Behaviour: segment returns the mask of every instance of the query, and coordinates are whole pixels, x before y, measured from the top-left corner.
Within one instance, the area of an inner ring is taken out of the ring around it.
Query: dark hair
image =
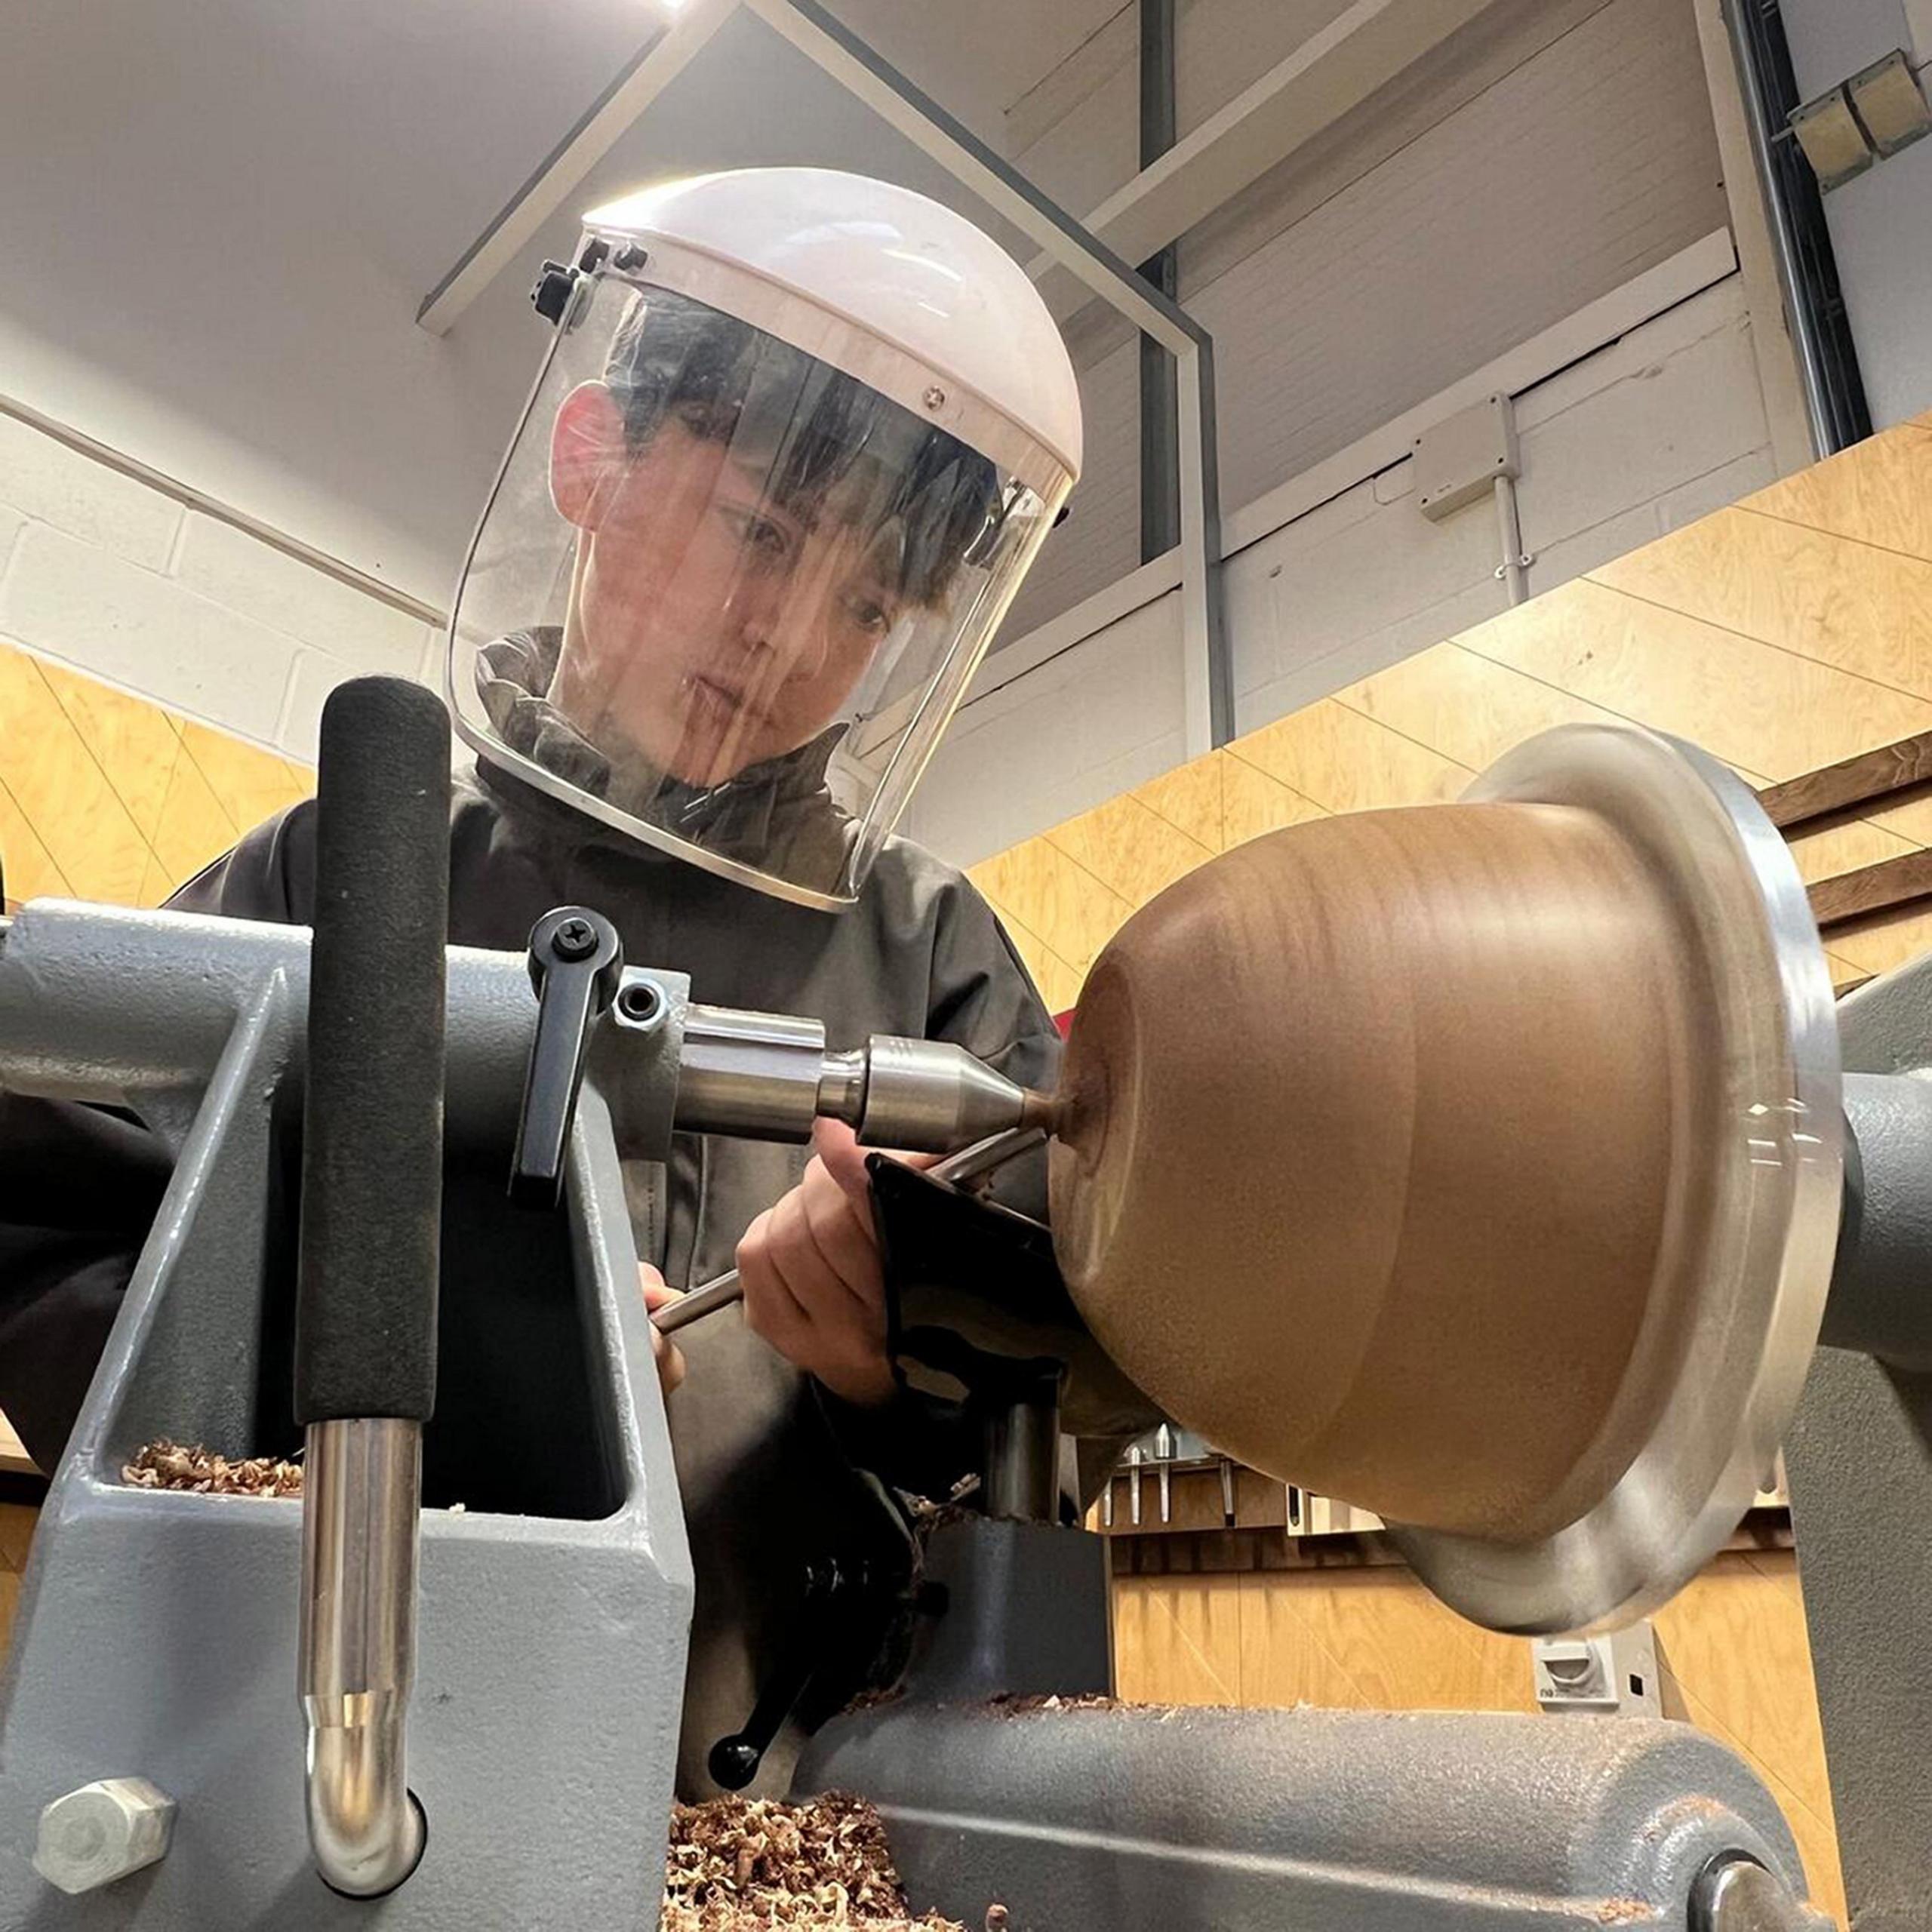
[[[998,472],[989,459],[848,375],[737,318],[674,291],[651,289],[635,296],[614,336],[603,377],[622,410],[628,442],[641,448],[669,417],[707,440],[748,441],[770,465],[776,499],[809,523],[827,508],[871,532],[900,526],[896,588],[918,604],[937,604],[962,561],[989,537],[1004,512]]]

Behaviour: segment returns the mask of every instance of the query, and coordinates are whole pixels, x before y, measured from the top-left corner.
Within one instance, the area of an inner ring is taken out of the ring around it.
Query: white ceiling
[[[81,7],[42,1],[30,30],[14,29],[0,72],[0,391],[434,602],[443,601],[542,344],[525,299],[537,260],[571,246],[576,211],[640,180],[703,168],[790,161],[857,167],[937,192],[983,217],[938,171],[754,19],[735,19],[619,144],[552,224],[440,341],[414,326],[419,303],[659,23],[651,0],[91,0]],[[1118,0],[844,1],[840,12],[995,145],[1000,112],[1118,8]]]
[[[832,10],[886,59],[1004,153],[1000,117],[1117,14],[1134,9],[1137,0],[826,0]]]

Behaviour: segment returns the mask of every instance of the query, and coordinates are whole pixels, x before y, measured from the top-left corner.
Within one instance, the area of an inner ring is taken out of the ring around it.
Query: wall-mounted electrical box
[[[1491,496],[1498,477],[1513,480],[1521,474],[1520,456],[1512,401],[1508,394],[1497,393],[1438,423],[1415,438],[1412,445],[1418,508],[1432,521],[1441,520],[1480,497]]]

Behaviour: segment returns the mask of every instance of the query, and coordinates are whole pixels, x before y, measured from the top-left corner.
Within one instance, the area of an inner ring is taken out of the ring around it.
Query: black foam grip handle
[[[315,900],[310,972],[294,1397],[299,1423],[373,1417],[427,1421],[433,1407],[441,1168],[449,863],[450,727],[444,706],[427,688],[399,679],[369,677],[339,686],[322,712],[316,811]]]

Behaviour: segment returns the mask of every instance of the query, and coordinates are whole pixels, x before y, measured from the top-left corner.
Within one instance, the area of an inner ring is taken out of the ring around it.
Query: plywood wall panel
[[[1198,867],[1220,848],[1209,847],[1183,832],[1134,795],[1128,793],[1068,821],[1046,835],[1049,843],[1118,895],[1130,909],[1137,909],[1165,887]]]
[[[1223,850],[1230,850],[1265,833],[1330,815],[1327,809],[1254,764],[1236,748],[1223,754]]]
[[[1581,579],[1465,634],[1457,640],[1470,650],[1613,712],[1689,738],[1724,759],[1781,780],[1932,727],[1932,703]]]
[[[1240,1579],[1230,1576],[1118,1580],[1113,1602],[1117,1694],[1130,1701],[1235,1706],[1241,1703]]]
[[[194,761],[238,836],[312,792],[312,781],[306,782],[289,761],[277,755],[196,722],[185,720],[180,728],[184,751]]]
[[[1719,512],[1592,574],[1596,582],[1622,594],[1690,616],[1932,700],[1932,562],[1740,507]],[[1872,620],[1879,610],[1888,614],[1884,623]]]
[[[177,721],[157,706],[46,660],[29,660],[45,681],[81,741],[114,789],[143,839],[152,840],[180,744]]]
[[[1924,561],[1932,561],[1932,441],[1923,420],[1897,428],[1745,500],[1742,508]]]
[[[1234,741],[1231,752],[1328,811],[1346,811],[1453,798],[1466,786],[1474,771],[1423,743],[1331,700],[1325,700]]]
[[[72,896],[72,889],[5,783],[0,779],[0,870],[4,870],[4,887],[8,902],[17,903],[40,896]]]
[[[1180,832],[1211,854],[1223,850],[1224,814],[1223,780],[1225,754],[1217,752],[1192,761],[1140,786],[1131,795]]]
[[[1471,772],[1481,771],[1511,747],[1542,731],[1568,724],[1616,721],[1614,713],[1457,644],[1445,642],[1334,694],[1336,701],[1443,753]]]
[[[8,897],[17,901],[51,893],[127,905],[155,906],[254,825],[313,791],[313,775],[307,768],[46,660],[0,643],[0,848]]]
[[[1136,1702],[1267,1707],[1537,1712],[1528,1642],[1478,1630],[1453,1616],[1400,1567],[1250,1572],[1238,1577],[1130,1577],[1115,1582],[1115,1611],[1118,1695]],[[1792,1826],[1817,1904],[1844,1924],[1844,1898],[1795,1561],[1789,1552],[1724,1557],[1655,1620],[1668,1715],[1699,1726],[1741,1755],[1765,1783]],[[1615,1722],[1612,1718],[1548,1718],[1549,1722]]]
[[[128,904],[135,898],[148,854],[147,845],[112,785],[60,706],[35,660],[22,653],[0,651],[0,780],[75,895]]]

